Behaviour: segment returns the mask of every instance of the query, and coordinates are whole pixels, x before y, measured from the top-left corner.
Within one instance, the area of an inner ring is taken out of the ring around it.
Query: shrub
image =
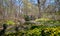
[[[14,25],[16,23],[11,20],[7,20],[6,23],[8,25]]]
[[[29,21],[30,19],[30,17],[28,15],[24,15],[25,21]]]
[[[60,26],[58,27],[46,27],[40,28],[38,27],[33,29],[25,30],[21,30],[17,32],[18,34],[18,36],[60,36]],[[11,36],[15,36],[16,35],[16,31],[15,33],[9,33],[7,34],[6,32],[6,35]]]
[[[27,33],[27,35],[32,36],[60,36],[60,28],[56,27],[58,28],[38,28],[40,29],[36,28],[32,30],[29,30]]]
[[[41,33],[39,29],[37,28],[35,28],[35,29],[27,31],[27,36],[39,36]]]
[[[33,26],[29,29],[32,29],[39,28],[39,26]]]
[[[56,20],[54,20],[46,18],[42,18],[34,20],[37,22],[40,22],[40,24],[60,24],[60,21]]]
[[[41,33],[42,35],[47,36],[58,36],[59,30],[60,32],[59,28],[44,28]]]
[[[41,18],[39,19],[34,20],[37,22],[46,21],[52,20],[48,18]]]

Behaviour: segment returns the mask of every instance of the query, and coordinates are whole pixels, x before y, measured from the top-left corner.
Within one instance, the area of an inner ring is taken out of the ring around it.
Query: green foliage
[[[60,36],[60,26],[56,27],[58,26],[54,27],[55,26],[51,27],[47,27],[43,26],[44,27],[36,26],[38,27],[33,26],[31,27],[36,27],[28,30],[21,30],[17,32],[11,32],[4,34],[7,36],[17,36],[15,35],[22,36]],[[39,29],[39,27],[40,27],[40,28]]]
[[[35,28],[35,29],[27,31],[27,36],[40,36],[41,33],[39,29],[37,28]]]
[[[32,29],[39,28],[39,26],[33,26],[29,29]]]
[[[29,21],[30,19],[30,17],[28,15],[24,15],[25,21]]]
[[[58,20],[54,20],[46,18],[42,18],[34,20],[37,22],[40,22],[40,24],[60,24],[60,21]]]
[[[55,28],[50,28],[46,27],[48,28],[38,28],[40,29],[36,28],[32,30],[30,30],[26,33],[29,35],[32,36],[58,36],[59,35],[60,36],[59,34],[60,32],[60,28],[59,27]]]
[[[45,36],[58,36],[58,33],[60,33],[59,30],[60,32],[59,28],[46,28],[42,29],[42,30],[41,34]]]
[[[30,26],[28,21],[28,25],[26,24],[26,27],[29,27],[22,30],[19,30],[18,32],[9,32],[9,33],[6,32],[5,34],[6,36],[15,36],[18,35],[18,36],[60,36],[60,26],[53,26],[51,27],[51,26],[46,26],[44,25],[45,23],[48,24],[49,22],[50,24],[60,24],[60,21],[57,20],[55,21],[55,20],[47,20],[46,18],[45,20],[40,20],[36,22],[40,22],[44,24],[39,25],[37,24],[37,25],[36,24],[32,24],[30,23]],[[9,20],[9,21],[7,21],[8,22],[8,24],[14,24],[14,22]],[[27,29],[26,31],[25,29]],[[46,21],[45,20],[46,20]],[[13,22],[13,23],[12,23]],[[29,26],[28,25],[29,25]]]
[[[37,22],[46,21],[52,20],[48,18],[41,18],[39,19],[34,20]]]
[[[16,23],[11,20],[7,20],[6,23],[8,25],[14,25]]]

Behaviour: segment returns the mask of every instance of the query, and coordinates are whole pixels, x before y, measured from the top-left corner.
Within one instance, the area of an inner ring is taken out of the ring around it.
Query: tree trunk
[[[40,0],[37,0],[38,4],[39,14],[38,13],[38,18],[41,18],[41,14],[40,7]]]

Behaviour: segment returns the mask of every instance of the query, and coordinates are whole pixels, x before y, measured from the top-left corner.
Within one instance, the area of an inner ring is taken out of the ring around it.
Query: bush
[[[34,20],[37,22],[40,22],[40,24],[60,24],[60,21],[56,20],[54,20],[46,18],[42,18]]]
[[[25,21],[29,21],[30,19],[30,17],[28,15],[24,15]]]
[[[32,36],[60,36],[60,28],[56,27],[58,28],[38,28],[40,29],[36,28],[32,30],[29,30],[27,33],[27,35]]]
[[[6,32],[6,35],[11,36],[16,36],[14,35],[23,36],[60,36],[60,26],[56,27],[57,26],[53,27],[40,27],[40,29],[37,25],[37,27],[33,26],[31,27],[35,27],[33,29],[25,30],[21,30],[16,33],[17,32],[13,33],[12,32],[7,34]],[[17,35],[17,33],[18,33],[18,34]]]
[[[41,32],[39,31],[42,31],[37,28],[35,28],[35,29],[27,31],[27,36],[41,36]]]
[[[47,21],[50,21],[52,19],[46,18],[39,18],[41,19],[37,19],[34,21],[38,22],[45,21],[43,22]]]
[[[60,33],[59,30],[60,32],[59,28],[44,28],[41,33],[42,35],[43,36],[43,35],[46,36],[58,36],[58,33]]]
[[[33,26],[29,29],[32,29],[39,28],[39,26]]]
[[[7,20],[6,23],[8,25],[14,25],[16,23],[11,20]]]

